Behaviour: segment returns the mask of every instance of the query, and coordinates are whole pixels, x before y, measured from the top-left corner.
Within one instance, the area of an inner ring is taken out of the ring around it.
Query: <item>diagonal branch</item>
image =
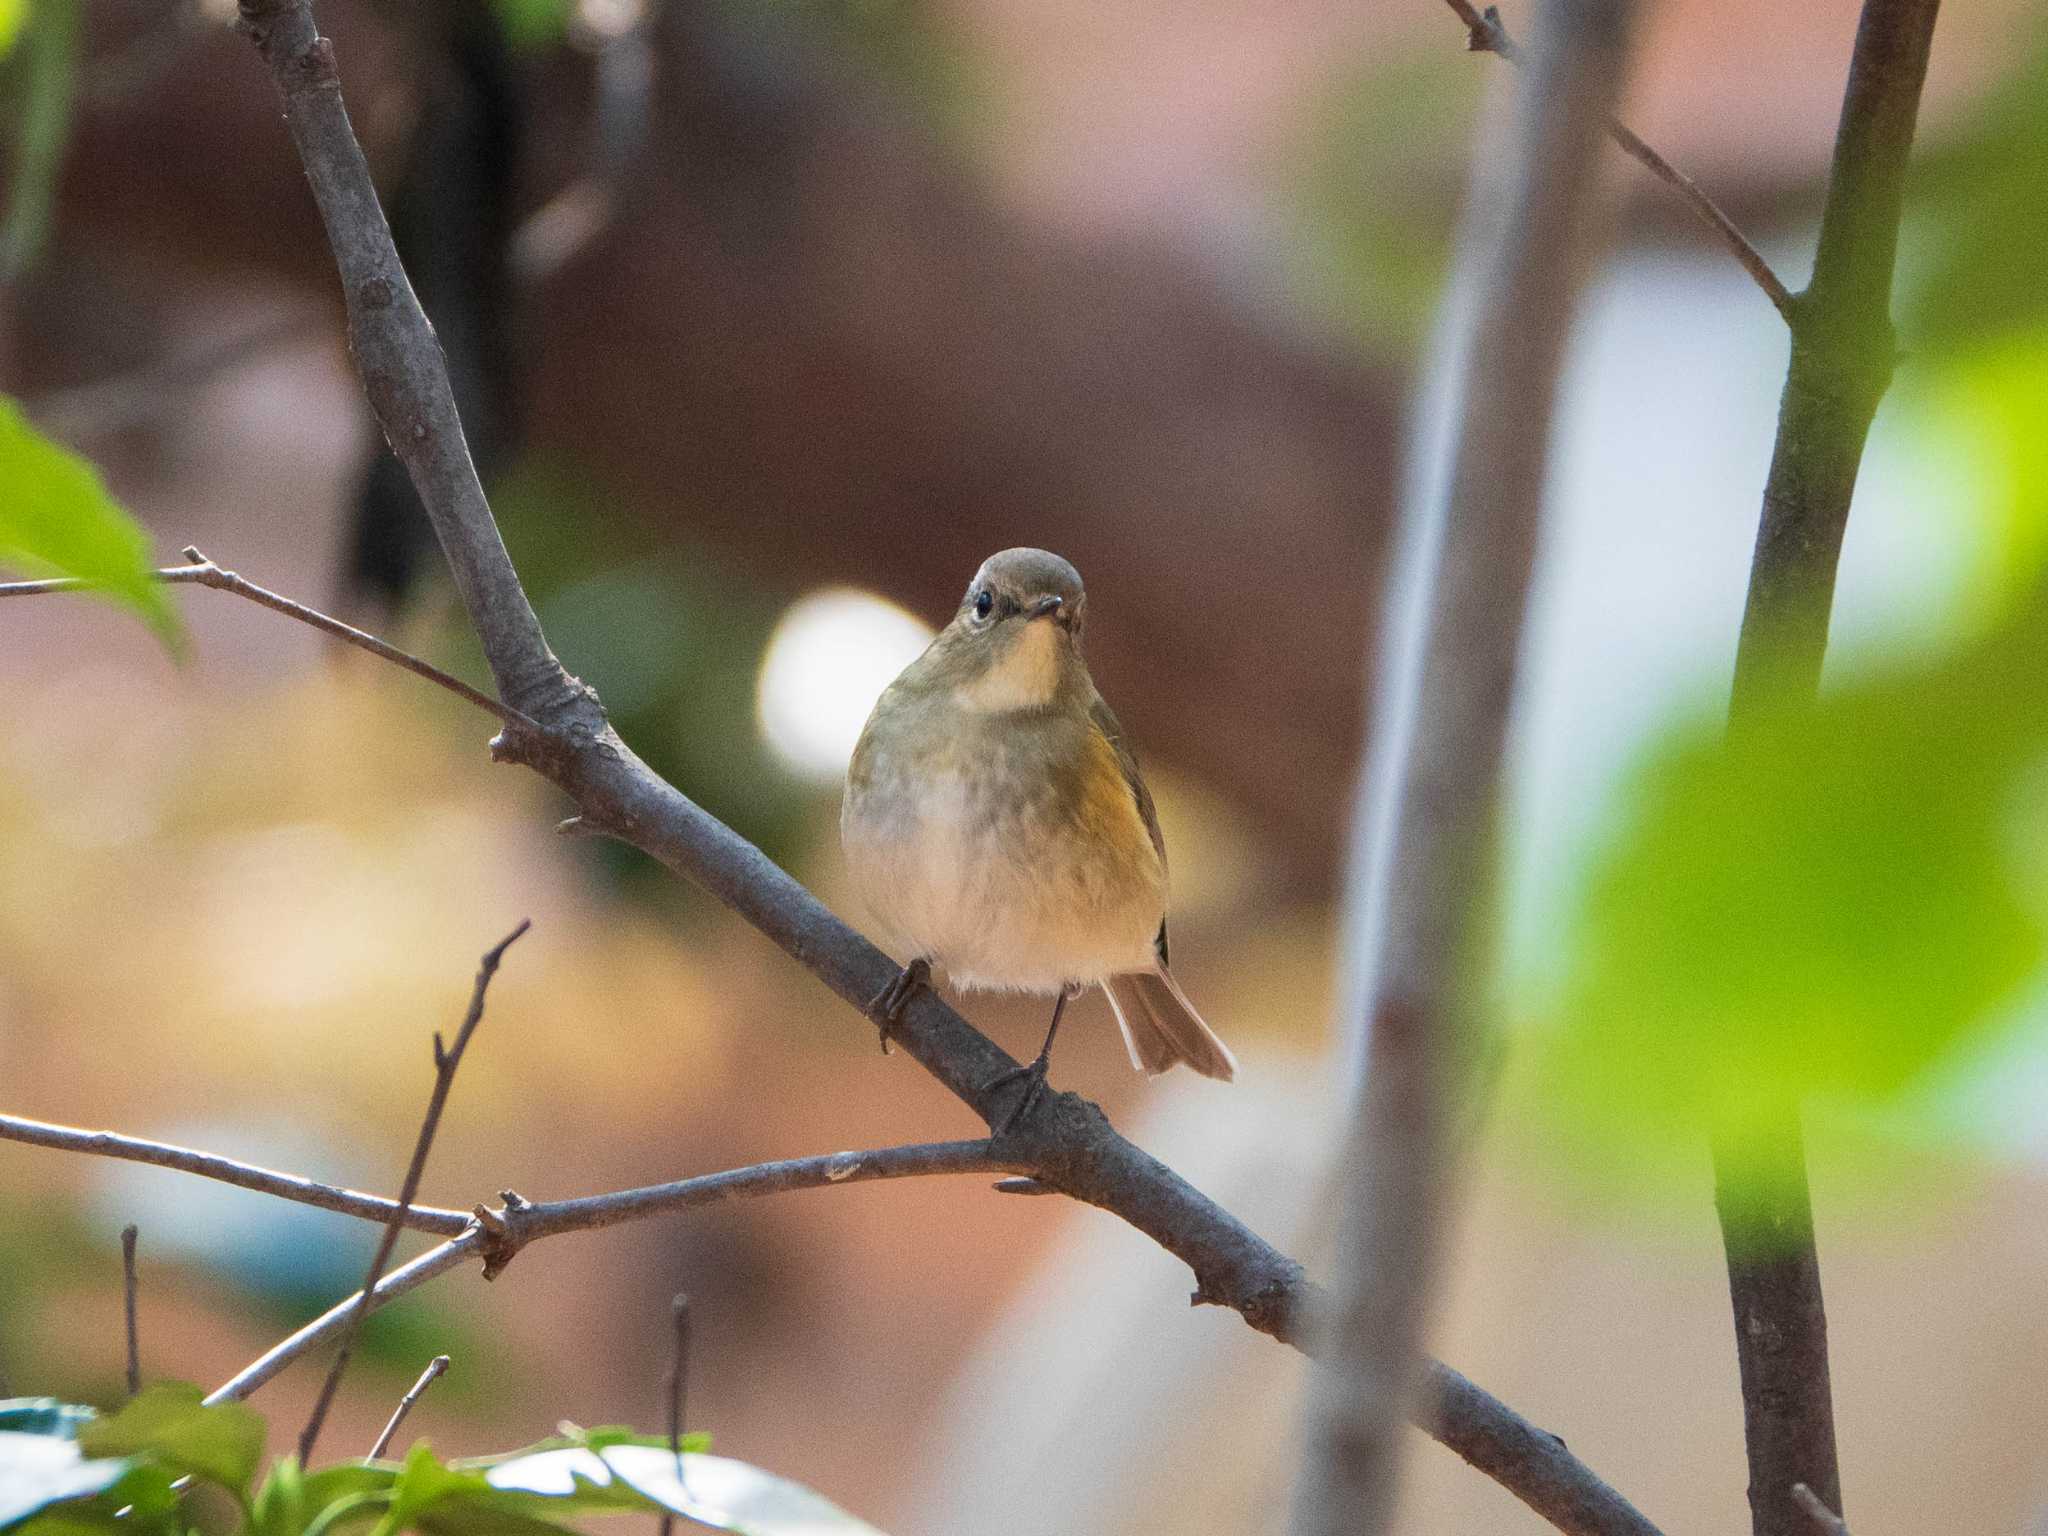
[[[1727,248],[1789,325],[1797,301],[1746,235],[1693,178],[1676,167],[1613,115],[1606,118],[1606,131],[1616,144],[1660,180],[1670,185]],[[1487,5],[1483,12],[1466,0],[1445,0],[1467,29],[1469,50],[1493,53],[1513,64],[1523,63],[1523,52],[1508,33],[1496,6]]]
[[[586,825],[638,847],[740,913],[858,1010],[897,974],[894,964],[755,848],[649,770],[612,731],[594,695],[566,673],[549,650],[476,480],[438,346],[401,269],[342,100],[332,45],[319,35],[308,0],[240,0],[243,22],[269,67],[334,251],[347,307],[352,348],[372,409],[421,496],[504,700],[534,720],[539,730],[507,732],[493,744],[497,755],[531,767],[569,793]],[[1117,1214],[1191,1265],[1199,1301],[1230,1306],[1256,1328],[1297,1344],[1316,1294],[1298,1265],[1113,1130],[1095,1106],[1063,1093],[1044,1097],[1028,1121],[998,1144],[1045,1185]],[[1529,1445],[1529,1452],[1494,1459],[1490,1471],[1564,1530],[1591,1533],[1645,1530],[1641,1517],[1555,1440],[1536,1450],[1538,1432],[1461,1379],[1437,1378],[1445,1398],[1417,1407],[1418,1422],[1438,1433],[1447,1421],[1480,1426],[1501,1445]],[[904,1011],[894,1037],[916,1061],[993,1126],[1024,1088],[1004,1088],[1016,1063],[939,998],[924,992]],[[1553,1496],[1561,1485],[1581,1504]]]
[[[404,1226],[404,1215],[416,1198],[428,1157],[456,1074],[471,1039],[482,1018],[487,991],[507,949],[530,929],[531,920],[522,920],[509,934],[484,954],[479,965],[467,1011],[451,1045],[445,1047],[438,1032],[434,1036],[435,1083],[417,1136],[396,1209],[384,1229],[355,1306],[344,1316],[335,1357],[297,1444],[300,1467],[310,1466],[314,1445],[351,1356],[353,1344]]]

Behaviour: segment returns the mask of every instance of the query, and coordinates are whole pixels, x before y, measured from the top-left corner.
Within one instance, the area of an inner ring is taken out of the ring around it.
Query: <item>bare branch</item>
[[[366,1455],[366,1460],[374,1460],[382,1456],[404,1420],[424,1393],[450,1366],[450,1356],[444,1354],[435,1356],[403,1397]]]
[[[165,1167],[342,1214],[379,1222],[389,1221],[400,1209],[394,1201],[188,1148],[102,1131],[90,1131],[0,1114],[0,1140]],[[418,1206],[404,1212],[407,1228],[444,1235],[460,1234],[472,1220],[466,1212]]]
[[[1606,131],[1617,145],[1680,195],[1697,216],[1712,230],[1789,324],[1797,301],[1749,239],[1702,187],[1611,114],[1606,120]],[[1494,53],[1512,64],[1523,63],[1523,52],[1510,37],[1496,7],[1490,4],[1482,12],[1466,0],[1445,0],[1467,28],[1469,50]]]
[[[246,580],[235,572],[219,567],[194,547],[183,550],[188,565],[160,569],[153,574],[166,584],[195,584],[235,594],[353,644],[438,685],[493,715],[506,725],[532,731],[539,729],[531,719],[457,678],[367,632]],[[51,578],[0,584],[0,598],[86,591],[91,585],[75,578]]]
[[[507,949],[531,928],[531,920],[522,920],[509,934],[484,954],[479,965],[468,1008],[452,1045],[444,1048],[438,1031],[434,1037],[435,1081],[398,1199],[398,1209],[384,1229],[355,1308],[345,1319],[336,1355],[298,1442],[299,1465],[309,1467],[319,1432],[350,1358],[355,1338],[370,1308],[371,1299],[404,1227],[404,1214],[417,1196],[426,1163],[461,1060],[482,1017],[487,991]]]
[[[1790,1497],[1812,1523],[1813,1528],[1823,1536],[1850,1536],[1849,1528],[1844,1520],[1834,1512],[1804,1483],[1794,1483],[1790,1489]]]
[[[516,732],[493,744],[499,757],[524,763],[569,793],[586,824],[630,843],[699,885],[762,931],[858,1011],[897,973],[895,963],[843,923],[757,849],[650,771],[612,730],[594,696],[564,672],[547,647],[475,478],[438,348],[401,269],[342,100],[331,44],[319,36],[308,0],[242,0],[242,17],[270,69],[334,250],[349,314],[351,346],[374,414],[411,472],[504,699],[539,723],[538,733]],[[1021,1128],[999,1142],[1008,1168],[1121,1217],[1191,1265],[1198,1301],[1232,1307],[1255,1328],[1299,1345],[1315,1294],[1300,1267],[1110,1128],[1098,1108],[1069,1094],[1048,1094]],[[893,1037],[928,1072],[993,1126],[1002,1123],[1018,1094],[1014,1061],[934,994],[920,993],[905,1011]],[[1564,1528],[1589,1534],[1627,1528],[1627,1504],[1556,1442],[1556,1457],[1495,1462],[1495,1475],[1520,1496],[1540,1498],[1561,1473],[1581,1492],[1596,1518]],[[1512,1445],[1528,1427],[1481,1393],[1458,1404]],[[1439,1404],[1418,1408],[1418,1422],[1435,1427]],[[507,1208],[513,1228],[533,1211]]]
[[[1016,1168],[1019,1164],[989,1140],[913,1145],[768,1163],[676,1182],[581,1199],[534,1203],[511,1196],[500,1210],[480,1210],[463,1233],[385,1276],[375,1287],[366,1310],[374,1310],[473,1257],[484,1260],[488,1277],[528,1242],[543,1237],[597,1228],[672,1211],[797,1190],[945,1173],[979,1173]],[[336,1335],[365,1298],[359,1291],[290,1336],[208,1396],[209,1402],[243,1399],[301,1356]]]
[[[132,1222],[121,1231],[126,1357],[126,1383],[129,1396],[133,1397],[141,1389],[138,1312],[138,1286],[136,1266],[136,1254],[139,1230]]]
[[[1400,1430],[1424,1373],[1418,1345],[1432,1288],[1449,1153],[1449,1100],[1460,1062],[1483,1031],[1470,974],[1486,960],[1488,859],[1543,499],[1551,407],[1596,203],[1598,138],[1619,92],[1633,17],[1633,0],[1552,0],[1544,7],[1502,207],[1475,210],[1460,248],[1477,309],[1465,355],[1447,485],[1408,507],[1404,575],[1423,586],[1429,605],[1422,634],[1387,646],[1369,733],[1377,772],[1358,814],[1369,819],[1391,806],[1392,837],[1357,840],[1391,856],[1382,902],[1380,860],[1368,854],[1356,867],[1347,950],[1362,982],[1367,1044],[1338,1186],[1346,1191],[1338,1238],[1336,1293],[1309,1393],[1304,1464],[1291,1528],[1295,1536],[1386,1531],[1393,1517]],[[1411,610],[1399,579],[1388,599],[1397,615]]]

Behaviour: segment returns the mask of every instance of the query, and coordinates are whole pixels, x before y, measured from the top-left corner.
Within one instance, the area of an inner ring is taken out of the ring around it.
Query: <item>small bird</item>
[[[864,727],[849,766],[840,828],[850,876],[878,923],[878,938],[910,961],[869,1007],[883,1039],[937,962],[958,987],[1055,995],[1051,1022],[1036,1060],[1016,1072],[1031,1082],[1004,1129],[1019,1123],[1043,1090],[1050,1052],[1066,1003],[1092,983],[1104,986],[1135,1067],[1155,1075],[1182,1061],[1204,1076],[1230,1081],[1237,1066],[1231,1053],[1199,1016],[1168,971],[1166,853],[1152,799],[1118,721],[1093,684],[1081,651],[1086,602],[1082,580],[1070,562],[1044,550],[1016,547],[994,555],[976,572],[952,621],[883,693]]]

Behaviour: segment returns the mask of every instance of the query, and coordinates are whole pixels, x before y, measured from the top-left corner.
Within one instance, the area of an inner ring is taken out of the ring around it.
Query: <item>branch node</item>
[[[1021,1196],[1042,1196],[1057,1193],[1034,1177],[1018,1176],[995,1181],[991,1187],[995,1192]]]

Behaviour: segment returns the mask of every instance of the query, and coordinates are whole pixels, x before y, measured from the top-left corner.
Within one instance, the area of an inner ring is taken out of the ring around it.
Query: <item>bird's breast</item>
[[[883,732],[883,742],[866,741],[842,811],[842,832],[850,876],[887,942],[906,959],[920,954],[939,962],[959,985],[1044,991],[1148,966],[1166,902],[1165,871],[1109,746],[1097,733],[1052,722],[984,724],[954,717],[944,728]],[[891,736],[916,745],[890,746]]]

